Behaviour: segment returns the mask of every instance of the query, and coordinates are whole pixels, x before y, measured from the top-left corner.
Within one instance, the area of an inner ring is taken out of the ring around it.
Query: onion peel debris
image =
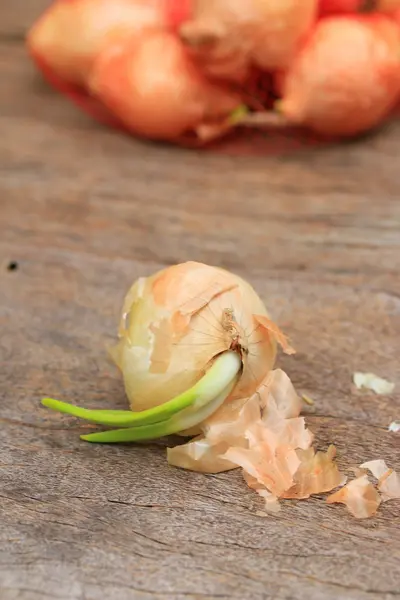
[[[326,500],[327,504],[338,503],[344,503],[353,516],[360,519],[371,517],[376,513],[381,501],[379,494],[366,475],[362,475],[348,483],[337,492],[329,496]]]
[[[375,392],[376,394],[381,395],[391,394],[395,388],[395,384],[372,373],[355,372],[353,375],[353,382],[358,389],[364,388]]]
[[[400,420],[396,420],[398,421],[394,421],[389,425],[388,430],[391,432],[397,433],[400,432]]]
[[[378,481],[377,487],[381,494],[382,502],[394,499],[400,499],[400,477],[397,472],[387,466],[385,461],[381,459],[365,462],[359,467],[369,470]]]

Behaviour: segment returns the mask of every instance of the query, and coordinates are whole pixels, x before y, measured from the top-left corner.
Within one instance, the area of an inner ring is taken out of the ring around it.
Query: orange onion
[[[383,16],[353,18],[349,17],[333,17],[319,22],[311,39],[292,64],[285,79],[283,97],[279,107],[280,112],[292,123],[306,125],[318,133],[330,135],[355,135],[366,131],[377,125],[386,117],[396,104],[400,91],[400,29],[396,23]]]
[[[90,89],[125,125],[129,130],[138,135],[154,139],[172,140],[190,132],[197,132],[200,136],[202,127],[223,127],[230,114],[242,103],[239,95],[221,86],[208,81],[188,57],[181,42],[173,33],[166,31],[147,31],[140,37],[107,48],[101,53],[94,66],[90,81]]]
[[[284,76],[280,73],[277,85],[283,97],[275,103],[276,112],[255,113],[245,116],[241,123],[256,126],[283,126],[292,125],[306,127],[318,134],[336,137],[354,136],[365,132],[380,124],[396,106],[400,92],[400,28],[394,19],[379,14],[368,16],[344,16],[328,17],[319,21],[306,45],[301,49]]]
[[[149,27],[167,28],[167,17],[164,0],[56,0],[41,16],[28,33],[27,44],[31,53],[44,59],[47,65],[60,77],[69,82],[81,85],[85,84],[94,60],[102,49],[110,44],[136,34]]]
[[[251,64],[266,71],[284,68],[288,66],[298,47],[316,20],[317,10],[317,0],[246,0],[195,0],[191,19],[181,25],[179,31],[181,38],[204,69],[206,73],[214,77],[242,81],[247,78]]]

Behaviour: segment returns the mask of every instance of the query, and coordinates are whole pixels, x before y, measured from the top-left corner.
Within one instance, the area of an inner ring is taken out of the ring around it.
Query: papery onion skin
[[[165,0],[56,0],[39,18],[28,33],[27,44],[31,53],[43,58],[48,66],[60,77],[71,83],[85,85],[94,61],[101,50],[108,45],[141,32],[148,27],[163,28],[168,27]]]
[[[245,80],[252,64],[265,71],[286,68],[289,64],[295,52],[315,21],[317,14],[317,0],[245,0],[194,0],[192,18],[180,27],[180,35],[209,76],[237,81]]]
[[[131,132],[148,138],[162,140],[173,140],[206,124],[217,125],[226,120],[229,116],[242,102],[240,95],[208,80],[188,57],[182,44],[172,32],[155,30],[146,32],[142,36],[108,48],[97,58],[89,85],[92,93],[102,101],[110,110],[120,118]]]
[[[228,445],[224,444],[213,446],[205,439],[201,436],[185,444],[167,449],[167,454],[168,464],[181,468],[194,471],[214,474],[236,469],[238,466],[220,457],[228,450]]]
[[[378,489],[381,493],[381,497],[383,502],[394,499],[400,499],[400,476],[392,469],[387,466],[385,461],[381,459],[373,460],[360,465],[360,469],[368,469],[378,481]]]
[[[171,465],[200,472],[219,472],[229,470],[235,465],[242,467],[244,478],[249,486],[267,499],[269,508],[277,508],[276,497],[302,499],[331,490],[340,485],[344,484],[346,480],[340,472],[335,461],[336,449],[331,445],[326,452],[316,451],[312,446],[314,436],[306,426],[304,417],[300,417],[301,401],[292,383],[286,373],[279,369],[268,372],[264,381],[247,401],[239,400],[225,404],[200,425],[203,435],[183,445],[168,451],[168,460]]]
[[[339,503],[345,504],[353,516],[360,519],[370,517],[374,515],[379,507],[381,500],[379,494],[365,474],[348,483],[338,491],[327,497],[326,501],[328,504]]]
[[[132,410],[136,411],[160,405],[194,385],[204,374],[216,356],[231,348],[241,353],[243,364],[242,375],[229,400],[251,396],[273,367],[276,357],[277,345],[275,333],[260,324],[256,319],[257,314],[268,319],[268,313],[263,303],[251,286],[241,278],[222,269],[194,262],[188,262],[167,268],[148,278],[141,278],[132,286],[125,299],[119,331],[120,341],[111,354],[122,372],[126,391]]]

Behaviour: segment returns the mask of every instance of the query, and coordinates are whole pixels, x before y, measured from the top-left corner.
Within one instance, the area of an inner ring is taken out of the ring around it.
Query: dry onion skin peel
[[[391,422],[388,428],[388,431],[395,433],[400,433],[400,420],[399,420]]]
[[[357,518],[365,518],[372,517],[377,511],[381,502],[381,497],[366,475],[362,475],[353,480],[343,487],[338,491],[327,498],[327,504],[340,503],[345,504],[353,516]]]
[[[380,395],[391,394],[394,390],[395,384],[372,373],[355,372],[353,375],[353,382],[358,390],[363,388],[374,391],[376,394]]]
[[[387,466],[384,460],[378,459],[361,464],[359,468],[353,469],[356,473],[357,477],[332,495],[328,496],[327,501],[328,504],[337,503],[342,503],[346,505],[351,514],[357,518],[365,518],[372,517],[377,511],[381,503],[391,500],[400,499],[400,478],[397,472]],[[366,472],[370,472],[377,481],[376,486],[371,482]]]
[[[337,16],[320,20],[306,43],[292,62],[284,77],[280,73],[278,82],[283,96],[276,104],[275,124],[302,126],[324,136],[345,137],[358,135],[372,129],[383,121],[396,105],[400,92],[400,29],[395,21],[383,15],[367,16]],[[243,118],[250,123],[254,118],[261,127],[263,117],[267,126],[275,123],[272,113],[256,114]]]
[[[246,483],[265,499],[265,510],[275,512],[279,509],[279,499],[305,499],[314,494],[324,493],[344,484],[345,480],[334,461],[336,450],[332,445],[327,452],[316,452],[312,445],[314,436],[306,426],[304,417],[299,416],[302,403],[286,373],[279,369],[270,372],[254,394],[246,402],[226,404],[201,425],[202,435],[187,443],[168,450],[168,461],[172,465],[193,470],[216,473],[240,466]]]
[[[394,499],[400,499],[400,477],[397,472],[387,466],[384,460],[378,459],[364,463],[359,467],[362,469],[367,469],[378,481],[378,489],[381,494],[382,503]]]
[[[125,298],[119,330],[119,342],[112,352],[114,360],[122,373],[131,411],[89,410],[48,398],[41,401],[47,407],[97,423],[120,429],[81,436],[86,441],[108,443],[150,440],[174,433],[184,432],[200,425],[223,404],[250,397],[257,389],[274,366],[278,342],[288,354],[295,352],[277,326],[270,319],[263,303],[250,285],[241,278],[222,269],[193,262],[189,262],[167,268],[150,277],[139,279],[132,287]]]

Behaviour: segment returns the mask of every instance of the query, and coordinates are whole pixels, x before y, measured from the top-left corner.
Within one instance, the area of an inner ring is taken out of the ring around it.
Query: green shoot
[[[122,443],[152,440],[176,433],[191,428],[200,423],[218,409],[229,395],[233,389],[236,383],[236,377],[220,394],[207,404],[197,409],[193,408],[186,409],[179,414],[165,421],[157,423],[151,425],[120,429],[96,433],[88,434],[80,436],[81,439],[93,443]]]
[[[185,392],[160,406],[139,412],[111,410],[91,410],[79,407],[57,400],[49,398],[44,398],[41,403],[50,409],[75,416],[94,423],[112,427],[121,427],[125,428],[150,426],[154,424],[164,423],[188,408],[193,407],[197,410],[203,406],[208,404],[225,389],[230,382],[235,379],[241,367],[240,357],[235,352],[225,352],[217,358],[212,366],[198,383]]]

